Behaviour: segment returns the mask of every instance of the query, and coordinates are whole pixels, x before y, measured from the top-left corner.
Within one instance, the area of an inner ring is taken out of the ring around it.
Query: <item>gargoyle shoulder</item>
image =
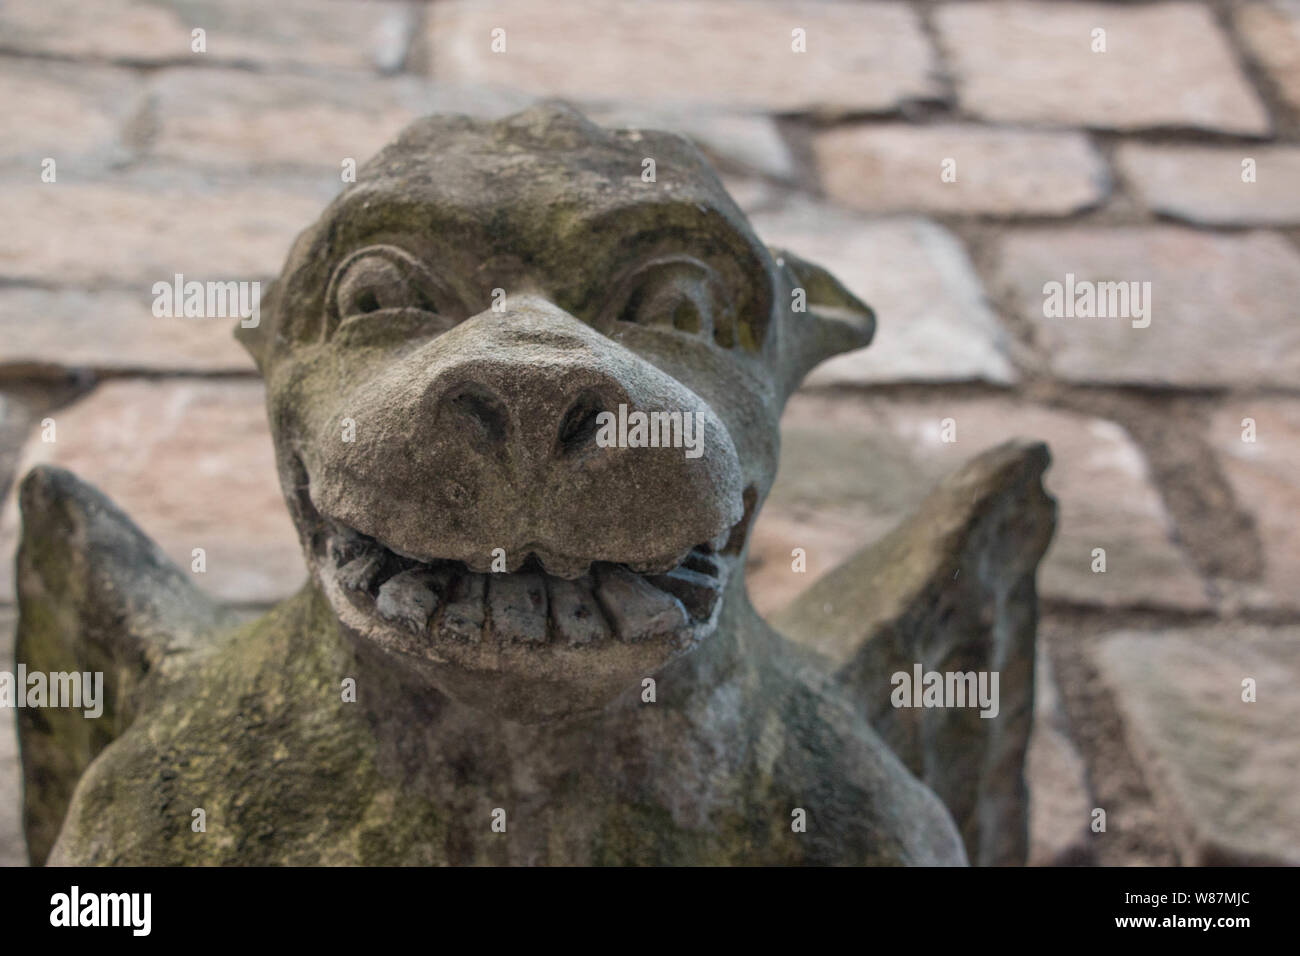
[[[24,825],[31,862],[41,864],[55,841],[76,783],[99,752],[121,735],[185,661],[207,646],[207,636],[235,623],[234,615],[198,590],[183,572],[103,494],[64,469],[40,465],[27,474],[19,490],[22,527],[16,570],[19,611],[14,668],[53,688],[55,680],[81,690],[84,706],[48,706],[61,700],[17,709],[24,780]]]
[[[771,621],[783,634],[823,656],[834,679],[903,763],[942,799],[959,827],[972,864],[999,865],[1023,863],[1027,848],[1027,800],[1022,771],[1032,718],[1036,619],[1035,571],[1055,528],[1055,504],[1040,481],[1050,459],[1045,445],[1035,442],[1008,442],[981,454],[940,483],[912,517],[817,581]]]

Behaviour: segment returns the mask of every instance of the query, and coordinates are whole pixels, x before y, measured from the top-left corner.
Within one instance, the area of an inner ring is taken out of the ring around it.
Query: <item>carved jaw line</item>
[[[686,651],[715,630],[726,586],[742,552],[754,508],[754,495],[746,493],[743,516],[728,530],[677,558],[627,565],[599,561],[565,562],[561,566],[573,576],[549,573],[534,553],[518,560],[515,571],[481,572],[458,560],[421,560],[401,554],[384,543],[318,511],[310,497],[310,480],[300,457],[295,455],[291,466],[299,479],[295,492],[296,512],[309,531],[311,564],[342,624],[396,651],[437,662],[450,660],[470,667],[482,663],[484,654],[526,652],[532,657],[549,652],[589,654],[602,647],[667,646],[674,651]]]
[[[358,612],[389,629],[401,629],[418,644],[434,646],[507,644],[538,648],[547,645],[587,649],[615,642],[630,644],[654,641],[686,646],[711,632],[733,562],[706,543],[699,545],[674,564],[637,570],[623,564],[582,562],[585,572],[571,578],[549,573],[531,554],[515,571],[481,573],[456,560],[422,561],[407,557],[335,520],[325,518],[325,548],[317,567],[322,578]]]

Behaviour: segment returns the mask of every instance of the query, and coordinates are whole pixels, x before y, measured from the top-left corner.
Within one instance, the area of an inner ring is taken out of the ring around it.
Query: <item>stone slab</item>
[[[1153,212],[1203,225],[1292,225],[1300,223],[1300,148],[1285,146],[1196,147],[1123,144],[1116,153],[1118,165],[1143,205]],[[1253,160],[1253,181],[1243,181],[1243,161]]]
[[[652,4],[607,0],[562,0],[541,5],[522,0],[454,1],[430,6],[426,38],[431,75],[437,80],[499,86],[583,101],[708,105],[771,112],[812,112],[836,114],[892,110],[907,100],[940,98],[933,51],[912,8],[903,4],[708,0],[661,0]],[[792,51],[792,30],[806,30],[806,54]],[[493,30],[504,30],[505,51],[493,52]]]
[[[243,604],[268,604],[296,592],[307,576],[297,539],[279,488],[265,414],[262,384],[257,381],[116,380],[104,384],[78,403],[50,414],[55,424],[55,442],[46,444],[39,432],[29,439],[17,471],[20,476],[39,462],[67,468],[105,493],[184,570],[192,570],[192,550],[200,547],[206,551],[206,572],[193,574],[199,586],[222,600]],[[19,529],[16,489],[11,489],[0,520],[0,602],[13,602],[13,561]]]
[[[1254,58],[1263,66],[1278,92],[1293,109],[1300,110],[1300,0],[1253,0],[1253,2],[1237,4],[1232,7],[1235,28]]]
[[[1009,358],[1010,339],[986,301],[981,283],[959,240],[943,227],[927,219],[912,217],[873,219],[804,200],[789,200],[777,208],[759,212],[750,218],[758,235],[769,245],[782,247],[831,271],[851,291],[875,310],[877,318],[876,338],[868,348],[833,358],[814,370],[806,382],[819,385],[982,380],[1006,385],[1019,377]]]
[[[1246,603],[1260,607],[1300,609],[1300,478],[1300,400],[1260,397],[1229,402],[1210,415],[1206,437],[1230,483],[1238,504],[1252,514],[1264,554],[1264,578],[1245,587]],[[1242,441],[1247,418],[1253,421],[1255,441]]]
[[[281,0],[272,4],[251,0],[99,0],[92,9],[74,0],[40,0],[30,3],[8,3],[0,7],[0,51],[146,65],[174,63],[231,64],[266,67],[395,71],[406,61],[416,20],[416,5],[386,0],[331,0],[326,5],[314,0]],[[205,52],[192,51],[193,29],[205,30]]]
[[[1050,659],[1040,640],[1036,655],[1033,727],[1026,759],[1025,774],[1030,796],[1029,813],[1030,846],[1028,864],[1036,866],[1079,865],[1090,861],[1092,857],[1089,844],[1092,801],[1089,796],[1084,759],[1071,739]]]
[[[253,361],[233,337],[238,318],[158,318],[152,314],[152,293],[142,286],[139,291],[107,290],[95,291],[9,286],[0,288],[0,338],[5,344],[0,360],[0,373],[45,368],[123,372],[253,372]]]
[[[922,126],[884,124],[839,127],[816,136],[811,143],[822,183],[831,200],[867,212],[917,212],[1006,217],[1067,215],[1102,202],[1109,190],[1109,175],[1104,162],[1083,133],[1012,130],[961,124]]]
[[[170,281],[177,272],[201,281],[260,280],[277,275],[295,235],[316,218],[329,195],[316,180],[291,187],[285,182],[207,179],[181,170],[140,170],[112,179],[78,182],[0,179],[0,206],[12,220],[25,223],[24,229],[0,231],[0,276],[46,285],[108,285],[149,290],[155,281]]]
[[[1049,599],[1103,607],[1145,606],[1199,611],[1208,607],[1203,585],[1185,554],[1175,545],[1173,527],[1141,453],[1126,431],[1114,422],[1025,404],[1006,397],[918,401],[800,394],[792,398],[782,422],[782,459],[777,479],[757,523],[750,548],[749,591],[760,611],[772,610],[857,549],[876,540],[912,510],[938,480],[981,451],[1012,437],[1047,441],[1053,459],[1045,483],[1058,502],[1058,529],[1038,574],[1039,594]],[[793,573],[790,554],[796,546],[808,551],[808,573]],[[1094,548],[1106,549],[1106,573],[1092,572]],[[956,442],[942,441],[942,421],[954,419]]]
[[[1153,633],[1121,632],[1107,638],[1092,652],[1099,671],[1113,695],[1125,726],[1125,734],[1172,829],[1184,865],[1300,865],[1300,788],[1297,784],[1300,742],[1294,730],[1300,723],[1300,667],[1300,628],[1271,629],[1223,624],[1206,630]],[[1256,701],[1243,702],[1243,679],[1256,681]]]
[[[1026,322],[1032,323],[1046,364],[1059,377],[1074,382],[1155,387],[1272,386],[1291,388],[1300,380],[1300,324],[1296,320],[1300,291],[1300,253],[1280,235],[1259,231],[1219,235],[1170,225],[1145,227],[1086,227],[1017,231],[1004,238],[1000,250],[999,281]],[[1071,274],[1077,291],[1082,282],[1150,283],[1150,308],[1148,316],[1046,317],[1044,287],[1053,281],[1064,286]]]
[[[0,59],[0,98],[6,105],[0,116],[0,164],[23,167],[34,181],[40,181],[44,159],[55,160],[55,175],[74,176],[90,168],[99,169],[129,159],[136,153],[130,134],[130,124],[144,105],[144,85],[131,70],[89,64],[7,58]]]
[[[983,119],[1005,122],[1127,130],[1167,127],[1192,127],[1228,133],[1263,135],[1271,129],[1268,115],[1235,61],[1232,49],[1206,4],[1185,2],[1124,5],[1088,3],[980,2],[937,5],[933,21],[952,70],[961,108]],[[1093,30],[1105,30],[1106,52],[1093,52]]]

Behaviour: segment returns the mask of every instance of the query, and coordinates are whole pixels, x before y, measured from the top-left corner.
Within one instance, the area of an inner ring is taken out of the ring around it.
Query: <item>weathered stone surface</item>
[[[661,132],[607,133],[567,108],[549,104],[493,123],[440,115],[413,123],[295,242],[264,323],[239,333],[262,372],[281,482],[311,570],[310,584],[265,616],[206,638],[192,655],[172,655],[128,703],[140,717],[106,724],[114,743],[89,763],[46,767],[51,784],[75,795],[49,858],[54,863],[760,863],[962,864],[967,853],[943,803],[901,764],[814,655],[765,626],[735,582],[755,510],[775,476],[780,407],[818,360],[869,343],[873,313],[821,267],[790,252],[772,260],[695,149]],[[955,589],[997,627],[988,636],[1005,656],[1002,715],[970,749],[960,721],[940,721],[928,738],[934,754],[982,751],[983,774],[940,774],[952,806],[980,806],[979,859],[1006,858],[1024,849],[1021,828],[1000,825],[1019,790],[991,797],[990,783],[1018,787],[1029,702],[1035,552],[1020,546],[1051,530],[1037,485],[1046,454],[1034,445],[1024,455],[996,453],[947,490],[910,540],[924,552],[969,533],[982,559]],[[77,585],[69,570],[95,541],[46,519],[86,496],[65,472],[39,471],[24,486],[23,639],[33,654],[79,652],[91,633],[123,681],[143,678],[141,662],[117,651],[136,631],[115,626],[115,609],[154,577],[115,586],[118,605],[92,594],[57,621],[51,608]],[[543,600],[552,580],[577,580],[592,570],[615,641],[515,640],[551,615]],[[84,403],[140,407],[112,390],[151,389],[149,424],[182,423],[222,447],[260,435],[227,404],[218,423],[168,409],[168,389],[212,389],[204,408],[229,397],[229,383],[110,383]],[[135,468],[128,492],[168,504],[166,480],[192,479],[213,504],[227,476],[191,442],[186,475],[140,464],[150,441],[118,447],[101,437],[97,457]],[[416,569],[449,576],[448,605],[420,634],[384,616],[377,599],[393,578]],[[706,441],[598,441],[605,409],[690,413]],[[691,620],[678,599],[649,581],[684,569],[711,580],[690,593],[723,595],[707,619]],[[156,794],[203,792],[211,839],[176,840],[191,807]],[[502,803],[516,823],[507,842],[469,820]],[[363,591],[348,587],[353,560],[373,552],[381,565]],[[660,159],[659,184],[628,190],[646,150]],[[50,728],[51,751],[75,750],[78,723]],[[908,602],[874,578],[883,621]],[[59,445],[85,445],[74,419],[62,422]],[[244,493],[236,529],[260,513],[257,497]],[[806,837],[790,824],[793,806],[815,821]],[[505,600],[536,579],[548,585],[526,601]],[[357,699],[339,700],[340,679],[354,677]],[[511,289],[502,314],[484,291]],[[793,308],[793,288],[807,290],[807,309]],[[75,560],[45,560],[49,547]],[[106,501],[90,513],[118,514]]]
[[[103,495],[63,469],[45,466],[27,473],[19,488],[25,530],[16,576],[22,604],[13,660],[31,672],[97,672],[103,675],[94,716],[74,707],[18,708],[17,715],[25,771],[25,830],[32,863],[43,864],[56,837],[77,778],[103,749],[132,722],[148,695],[169,684],[186,658],[203,656],[209,635],[233,627],[239,618],[195,588],[192,576],[171,562]]]
[[[970,125],[948,124],[922,127],[893,124],[838,127],[813,138],[813,149],[822,183],[829,196],[840,204],[870,212],[914,211],[1002,216],[1066,215],[1103,201],[1109,189],[1109,176],[1104,162],[1083,134],[999,129]],[[955,163],[946,179],[942,177],[950,159]]]
[[[1091,808],[1086,780],[1086,765],[1070,738],[1049,656],[1040,644],[1036,660],[1033,728],[1026,756],[1025,774],[1029,792],[1029,845],[1028,864],[1036,866],[1079,865],[1091,862],[1092,854],[1089,844]]]
[[[91,291],[13,286],[0,287],[0,339],[6,344],[0,359],[0,371],[37,367],[121,371],[248,372],[255,366],[230,332],[235,318],[156,318],[151,310],[154,297],[149,286],[142,283],[137,291],[114,289]]]
[[[749,590],[759,609],[775,609],[781,597],[810,585],[814,575],[841,560],[840,549],[871,543],[917,506],[936,481],[977,452],[1013,437],[1049,442],[1053,461],[1045,482],[1059,504],[1059,530],[1039,572],[1039,592],[1048,598],[1105,606],[1154,605],[1188,609],[1208,607],[1201,583],[1185,554],[1172,542],[1173,529],[1140,451],[1120,425],[1076,414],[1024,405],[1010,399],[934,400],[920,402],[799,395],[791,400],[782,423],[783,458],[780,473],[753,535]],[[790,553],[796,546],[808,550],[808,574],[792,573]],[[1092,573],[1094,548],[1106,549],[1106,573]],[[953,418],[957,442],[941,441],[942,420]],[[824,556],[817,554],[820,541],[834,542],[837,552]]]
[[[453,639],[468,642],[479,642],[486,618],[486,596],[487,580],[484,574],[469,574],[461,578],[441,620],[442,626]]]
[[[22,797],[22,780],[15,718],[16,711],[9,708],[0,709],[0,866],[22,866],[27,864],[27,854],[21,819]],[[13,643],[16,618],[13,606],[0,605],[0,670],[9,670],[13,658]]]
[[[91,17],[77,0],[43,0],[39,3],[7,4],[0,10],[0,50],[142,64],[209,62],[266,66],[394,70],[405,60],[414,24],[411,5],[385,0],[331,2],[326,9],[313,0],[289,0],[269,6],[254,0],[198,0],[194,2],[151,2],[147,0],[102,0]],[[206,53],[192,52],[192,31],[198,27],[206,31]]]
[[[851,688],[859,709],[906,764],[945,801],[962,833],[970,860],[979,865],[1023,864],[1028,849],[1028,801],[1022,769],[1032,723],[1036,614],[1034,572],[1053,531],[1055,506],[1040,482],[1049,457],[1043,444],[1007,442],[980,455],[943,480],[917,511],[887,536],[823,578],[774,619],[780,630],[828,658],[838,680]],[[895,692],[901,675],[909,684],[916,672],[983,673],[985,698],[974,701],[947,700],[941,707],[901,706]]]
[[[423,633],[431,616],[438,606],[439,599],[428,572],[414,570],[399,573],[388,580],[380,587],[376,602],[377,610],[381,616],[400,623],[416,633]]]
[[[545,582],[539,574],[494,574],[488,576],[488,599],[493,631],[501,640],[528,643],[545,643],[547,636],[548,602]]]
[[[376,553],[370,553],[351,559],[339,568],[338,578],[343,587],[355,591],[369,590],[381,571],[384,563],[382,556]]]
[[[1238,504],[1252,514],[1264,553],[1264,580],[1245,584],[1246,603],[1265,606],[1300,607],[1300,484],[1300,401],[1270,397],[1231,402],[1210,417],[1206,436],[1230,482]],[[1243,441],[1249,418],[1253,424],[1255,441]]]
[[[404,126],[422,112],[425,85],[411,78],[377,78],[347,75],[264,74],[222,69],[165,69],[150,77],[150,90],[157,118],[157,131],[150,144],[151,156],[193,164],[286,164],[330,167],[340,177],[342,160],[352,158],[359,166]]]
[[[120,381],[107,382],[80,403],[49,415],[54,419],[56,442],[44,443],[38,433],[27,444],[18,471],[20,476],[37,463],[58,464],[90,482],[135,516],[146,533],[156,539],[169,557],[191,574],[197,586],[221,598],[236,603],[265,603],[283,598],[301,586],[304,574],[299,546],[275,477],[261,384],[253,382]],[[17,498],[11,492],[0,525],[0,600],[12,594],[12,565],[18,530]],[[206,573],[191,573],[194,548],[206,550]]]
[[[1260,0],[1256,2],[1233,5],[1232,10],[1236,29],[1255,58],[1264,66],[1279,94],[1295,109],[1300,109],[1300,0]]]
[[[559,579],[549,582],[549,609],[552,622],[560,639],[572,644],[583,645],[607,639],[610,635],[609,628],[592,591],[592,582],[585,578],[576,582]]]
[[[833,113],[888,110],[911,98],[936,98],[942,93],[934,75],[934,55],[911,8],[891,3],[747,2],[668,0],[650,5],[606,0],[564,1],[540,6],[521,0],[499,0],[486,3],[449,2],[430,7],[427,34],[432,75],[440,80],[512,87],[533,93],[596,102],[652,99],[662,104],[708,104],[775,112],[812,111]],[[792,52],[792,30],[805,29],[808,53]],[[492,52],[493,29],[505,30],[505,52]],[[629,96],[629,84],[639,84],[640,96]]]
[[[195,165],[328,167],[337,179],[344,157],[363,163],[400,129],[419,116],[437,112],[460,112],[483,119],[495,119],[527,107],[534,99],[524,91],[430,81],[408,76],[385,78],[345,75],[264,74],[222,69],[164,69],[153,76],[149,86],[157,128],[150,141],[150,156]],[[619,101],[592,109],[589,118],[603,126],[674,130],[690,137],[709,155],[729,167],[788,179],[795,169],[792,155],[771,117],[706,108],[683,109],[659,107],[652,103]]]
[[[680,601],[674,596],[656,588],[643,578],[617,566],[598,571],[596,595],[607,615],[617,636],[623,641],[634,641],[645,637],[672,633],[688,622],[688,616]]]
[[[719,583],[717,579],[684,567],[678,567],[666,574],[651,576],[648,580],[659,589],[677,598],[695,619],[706,619],[711,611],[718,597]]]
[[[1141,202],[1152,211],[1206,225],[1283,225],[1300,223],[1300,193],[1295,184],[1300,181],[1300,148],[1286,146],[1232,147],[1155,146],[1142,144],[1122,144],[1116,154],[1122,173],[1136,191]],[[1254,182],[1243,182],[1243,160],[1254,159]]]
[[[863,384],[883,382],[977,380],[1006,383],[1018,377],[1007,356],[1008,338],[984,298],[982,286],[959,241],[944,228],[926,219],[908,218],[872,220],[827,206],[792,200],[777,209],[752,215],[753,226],[765,243],[827,265],[851,291],[875,310],[878,318],[877,336],[870,349],[832,358],[814,371],[807,381],[811,384]]]
[[[128,132],[129,123],[143,105],[143,83],[129,70],[98,66],[7,58],[0,62],[0,95],[7,106],[0,118],[0,163],[22,167],[31,182],[40,183],[44,158],[55,159],[55,175],[74,181],[84,176],[88,168],[98,169],[130,157],[134,152]]]
[[[138,284],[143,296],[156,281],[171,281],[176,272],[200,281],[252,281],[276,274],[298,225],[320,205],[320,195],[275,185],[204,182],[191,176],[143,171],[109,182],[61,182],[46,185],[33,178],[0,180],[0,205],[12,220],[24,222],[24,229],[0,232],[0,276],[46,283],[53,277],[70,284]]]
[[[29,404],[17,396],[0,392],[0,496],[7,494],[23,447],[30,431],[37,421],[37,416]]]
[[[1094,227],[1012,233],[1001,245],[1000,277],[1013,295],[1023,317],[1036,327],[1039,346],[1052,372],[1075,382],[1196,387],[1237,385],[1293,387],[1300,378],[1300,328],[1295,321],[1295,303],[1300,300],[1300,254],[1279,235],[1260,232],[1225,235],[1163,226],[1135,228]],[[1065,283],[1069,273],[1079,282],[1150,282],[1150,312],[1146,318],[1045,318],[1045,283]],[[1147,328],[1132,326],[1149,320]]]
[[[726,167],[786,179],[794,177],[795,165],[791,150],[771,117],[748,113],[706,108],[657,107],[653,102],[624,102],[617,104],[598,106],[589,111],[589,117],[600,125],[616,128],[661,129],[679,132],[694,141],[710,158]]]
[[[1095,662],[1111,690],[1125,724],[1125,733],[1160,807],[1170,820],[1184,865],[1300,865],[1300,790],[1296,787],[1295,768],[1300,765],[1300,743],[1294,731],[1300,723],[1300,670],[1296,665],[1300,643],[1300,630],[1221,625],[1210,629],[1150,633],[1122,632],[1106,639],[1094,652]],[[1243,700],[1243,681],[1254,680],[1257,698],[1252,704]]]
[[[1237,67],[1232,51],[1207,7],[1198,3],[1167,3],[1127,6],[1080,3],[985,2],[944,4],[935,10],[934,22],[955,76],[960,107],[981,117],[997,121],[1089,126],[1123,130],[1153,127],[1194,127],[1245,134],[1264,134],[1271,128],[1266,112]],[[1105,29],[1106,52],[1092,53],[1093,30]]]

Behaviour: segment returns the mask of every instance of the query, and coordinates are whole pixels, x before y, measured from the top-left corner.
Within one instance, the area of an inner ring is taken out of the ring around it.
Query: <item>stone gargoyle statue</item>
[[[698,150],[676,134],[599,128],[565,105],[545,104],[495,122],[439,115],[416,122],[377,155],[295,244],[254,328],[238,330],[263,375],[280,479],[311,573],[302,591],[255,621],[214,603],[104,496],[63,469],[39,466],[22,480],[17,659],[30,670],[104,672],[104,715],[52,709],[19,711],[30,859],[62,864],[942,864],[1023,862],[1026,841],[1024,758],[1032,706],[1036,567],[1054,527],[1054,505],[1040,484],[1048,456],[1042,444],[1013,442],[982,454],[940,485],[913,519],[818,582],[780,618],[785,638],[752,609],[742,576],[748,534],[776,472],[782,405],[816,362],[870,342],[875,316],[823,269],[759,241]],[[999,672],[1001,701],[995,718],[962,708],[893,708],[889,675],[915,667]],[[655,159],[657,182],[642,181],[643,158]]]

